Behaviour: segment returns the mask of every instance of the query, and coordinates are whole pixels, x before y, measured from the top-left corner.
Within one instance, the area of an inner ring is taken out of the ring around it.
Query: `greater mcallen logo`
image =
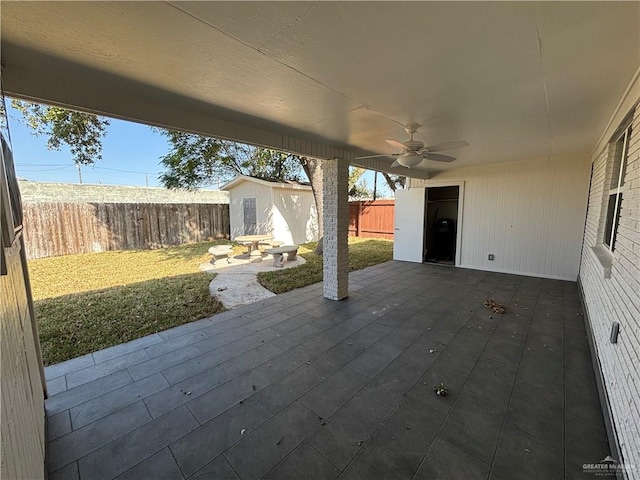
[[[591,473],[598,476],[615,476],[624,472],[624,471],[628,472],[635,469],[630,465],[621,464],[610,456],[608,456],[598,463],[592,464],[583,464],[583,473]]]

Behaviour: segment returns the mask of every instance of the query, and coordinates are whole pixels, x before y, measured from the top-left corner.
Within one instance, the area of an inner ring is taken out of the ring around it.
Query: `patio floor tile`
[[[341,470],[345,468],[355,455],[362,449],[364,444],[381,424],[391,409],[367,398],[361,393],[355,397],[342,408],[324,425],[311,436],[309,443],[313,447],[334,465]]]
[[[59,413],[52,415],[47,418],[47,441],[53,440],[72,431],[71,421],[70,417],[69,410],[66,410]]]
[[[140,350],[152,345],[163,342],[163,338],[156,334],[152,334],[134,340],[98,351],[93,353],[92,356],[96,364],[130,353],[137,350]]]
[[[418,468],[424,456],[424,452],[428,449],[446,416],[432,410],[425,409],[423,404],[417,397],[406,399],[385,422],[366,445],[365,449],[376,458],[392,467],[394,471],[399,473],[406,478],[411,478]]]
[[[191,476],[232,446],[244,438],[256,428],[272,417],[271,413],[252,396],[244,402],[240,403],[171,444],[169,448],[185,476]]]
[[[65,467],[60,469],[55,472],[48,475],[48,480],[78,480],[80,479],[77,462],[73,462]]]
[[[166,480],[175,480],[184,478],[175,460],[167,448],[165,448],[117,477],[117,480],[138,480],[143,479]]]
[[[319,423],[316,415],[298,403],[294,403],[260,427],[235,446],[231,447],[224,455],[241,478],[252,479],[260,478],[275,466],[293,450],[309,435],[318,427]]]
[[[267,480],[299,480],[303,474],[307,479],[323,480],[332,480],[336,478],[340,472],[333,465],[307,444],[302,444],[283,460],[280,464],[264,477]]]
[[[183,381],[161,390],[147,397],[144,402],[153,418],[156,418],[179,406],[187,403],[210,391],[228,380],[228,376],[218,368],[215,367],[193,376],[185,378]]]
[[[521,478],[524,472],[531,478],[549,480],[564,479],[563,450],[551,447],[539,440],[507,424],[502,435],[490,476],[490,480],[511,480],[515,478]]]
[[[306,394],[299,402],[304,405],[322,418],[328,418],[332,415],[361,389],[370,379],[347,368],[344,368],[329,377]]]
[[[447,442],[439,437],[436,437],[414,478],[416,480],[455,480],[459,479],[476,480],[487,480],[490,470],[490,465],[481,461],[475,457]]]
[[[250,371],[231,380],[188,402],[187,406],[199,422],[202,424],[222,413],[234,405],[250,396],[265,387],[268,383],[260,374],[254,371]]]
[[[49,470],[54,471],[93,451],[119,437],[143,425],[149,421],[150,415],[142,402],[138,402],[84,427],[73,431],[49,443]]]
[[[389,465],[383,462],[365,450],[361,450],[355,458],[338,478],[341,480],[361,480],[376,479],[399,480],[407,478],[400,472],[395,470]]]
[[[71,408],[70,411],[71,422],[74,429],[80,428],[136,402],[165,389],[169,386],[165,379],[159,374],[155,374],[138,381],[124,386],[118,389]]]
[[[139,350],[120,356],[66,375],[67,384],[67,388],[70,389],[91,381],[105,376],[106,375],[146,361],[150,358],[144,350]]]
[[[463,390],[452,409],[439,434],[441,438],[483,461],[488,464],[492,461],[500,435],[502,423],[507,405],[499,405],[490,397],[481,396],[470,390]]]
[[[238,480],[239,478],[229,463],[222,454],[220,456],[208,464],[192,476],[188,477],[191,480],[210,480],[215,479],[234,480]]]
[[[88,354],[55,365],[49,366],[45,368],[45,376],[48,381],[56,378],[90,366],[95,364],[92,354]]]
[[[200,373],[213,368],[230,359],[237,355],[236,351],[223,347],[216,349],[189,359],[178,364],[162,370],[161,374],[172,386]]]
[[[507,417],[506,424],[512,426],[518,430],[528,434],[545,443],[552,448],[562,449],[564,438],[564,404],[562,396],[553,388],[542,389],[538,387],[521,382],[516,382]]]
[[[47,414],[51,415],[88,401],[132,382],[131,376],[126,370],[122,370],[87,383],[75,388],[67,390],[47,399],[45,403]]]
[[[283,379],[270,385],[256,394],[256,398],[270,410],[274,414],[279,412],[305,394],[314,387],[324,380],[325,375],[314,367],[308,364],[304,364],[292,372]]]
[[[380,345],[375,345],[367,350],[366,350],[353,360],[347,364],[348,367],[370,378],[373,378],[391,363],[395,357],[394,355],[386,350]]]
[[[183,405],[165,415],[148,423],[126,435],[80,459],[78,463],[81,477],[99,480],[113,478],[144,461],[166,447],[174,441],[197,427],[198,423]]]
[[[164,354],[141,363],[139,363],[128,368],[128,370],[134,380],[138,380],[145,377],[161,371],[172,366],[199,355],[200,353],[194,346],[190,345],[179,349],[175,351]]]
[[[583,463],[596,463],[609,452],[578,290],[574,283],[428,265],[388,262],[349,274],[353,287],[348,299],[336,303],[322,298],[322,285],[316,284],[47,368],[51,397],[45,402],[48,418],[48,467],[51,479],[176,478],[274,479],[301,478],[355,479],[538,478],[581,478]],[[492,297],[508,308],[503,315],[492,314],[482,303]],[[433,386],[444,383],[449,395],[436,396]]]

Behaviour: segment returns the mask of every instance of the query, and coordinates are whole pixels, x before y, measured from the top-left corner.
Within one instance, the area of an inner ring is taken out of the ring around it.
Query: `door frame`
[[[429,188],[459,186],[458,207],[458,216],[456,224],[456,253],[454,266],[461,266],[461,252],[462,240],[463,222],[464,200],[464,186],[465,182],[463,180],[457,181],[439,181],[423,180],[420,188],[424,188],[426,197],[428,187]],[[425,229],[426,225],[427,204],[425,199],[425,207],[424,211],[425,223]]]

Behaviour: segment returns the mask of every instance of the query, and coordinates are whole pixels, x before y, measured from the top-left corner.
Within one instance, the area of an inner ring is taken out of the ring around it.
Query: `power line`
[[[69,168],[73,168],[73,166],[58,166],[60,167],[50,168],[36,168],[32,169],[21,167],[17,169],[23,172],[40,172],[53,171],[65,169]]]
[[[156,173],[150,172],[146,172],[134,171],[118,169],[103,167],[94,166],[90,166],[91,168],[103,170],[113,171],[127,173],[139,174],[148,175],[153,175]]]
[[[67,164],[48,164],[50,163],[44,164],[36,164],[26,163],[16,162],[15,165],[18,166],[23,166],[44,167],[55,167],[70,166]]]
[[[145,175],[154,175],[158,172],[148,172],[134,171],[119,169],[105,167],[101,167],[92,165],[81,165],[83,166],[94,169],[112,171],[126,173],[138,174]],[[72,168],[76,165],[56,164],[35,164],[19,163],[14,164],[18,167],[53,167],[68,168]],[[42,171],[47,171],[45,170],[39,170]]]

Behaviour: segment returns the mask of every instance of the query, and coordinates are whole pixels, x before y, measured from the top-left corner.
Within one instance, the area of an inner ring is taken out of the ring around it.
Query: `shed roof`
[[[299,190],[307,190],[311,191],[311,187],[310,184],[306,183],[291,181],[282,182],[278,181],[271,181],[260,179],[254,177],[242,175],[238,175],[232,180],[223,185],[220,189],[227,191],[240,184],[246,181],[253,182],[265,186],[273,188],[281,188]]]
[[[213,204],[229,204],[229,193],[218,190],[172,190],[160,187],[149,187],[79,184],[51,183],[28,181],[18,181],[23,203],[61,202],[74,203],[186,203]]]

